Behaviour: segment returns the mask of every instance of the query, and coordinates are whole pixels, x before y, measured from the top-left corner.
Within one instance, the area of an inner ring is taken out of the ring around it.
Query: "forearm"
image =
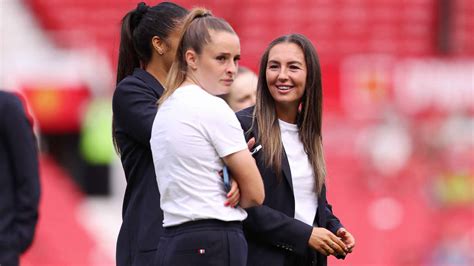
[[[244,222],[244,227],[246,231],[251,233],[253,237],[264,243],[274,246],[282,248],[300,255],[306,254],[308,246],[308,243],[313,227],[291,217],[281,212],[264,205],[246,209],[248,217]]]
[[[244,150],[234,153],[223,158],[226,164],[229,168],[234,179],[239,185],[241,195],[240,202],[240,207],[246,208],[262,204],[264,200],[265,195],[264,190],[262,179],[255,163],[248,150]]]

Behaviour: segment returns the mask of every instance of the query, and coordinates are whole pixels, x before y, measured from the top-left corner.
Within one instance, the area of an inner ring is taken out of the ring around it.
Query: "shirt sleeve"
[[[206,107],[206,119],[203,120],[203,126],[209,138],[209,140],[215,148],[220,158],[222,158],[233,153],[246,149],[247,147],[242,129],[235,114],[225,102],[221,99],[216,99],[216,102],[213,104],[214,108]]]

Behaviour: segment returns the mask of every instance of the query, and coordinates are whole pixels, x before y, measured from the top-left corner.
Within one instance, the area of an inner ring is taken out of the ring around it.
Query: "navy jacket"
[[[38,153],[36,139],[29,121],[19,98],[12,94],[0,91],[0,265],[18,265],[19,255],[27,249],[32,242],[38,218],[38,208],[40,192],[38,165]]]
[[[264,165],[262,151],[254,155],[261,175],[263,179],[265,191],[265,199],[263,205],[246,209],[248,217],[244,222],[244,230],[248,243],[248,266],[286,266],[290,265],[299,266],[312,265],[323,266],[327,265],[327,257],[314,251],[309,247],[308,243],[313,227],[298,220],[294,219],[295,205],[290,168],[285,152],[282,161],[282,180],[279,181],[274,171]],[[326,199],[326,190],[324,186],[321,195],[318,199],[318,207],[314,222],[314,226],[323,227],[334,233],[342,226],[338,218],[332,214],[332,210]],[[252,124],[253,106],[237,113],[238,118],[245,133],[247,140],[253,137],[257,138],[259,131],[255,126],[250,132]]]
[[[116,258],[117,265],[145,265],[153,260],[161,234],[163,214],[160,208],[160,197],[156,180],[149,141],[153,122],[157,111],[157,101],[164,91],[162,85],[150,74],[144,70],[136,68],[133,75],[128,76],[118,84],[113,97],[113,121],[115,128],[116,141],[121,152],[121,159],[127,181],[122,213],[122,224],[117,241]]]

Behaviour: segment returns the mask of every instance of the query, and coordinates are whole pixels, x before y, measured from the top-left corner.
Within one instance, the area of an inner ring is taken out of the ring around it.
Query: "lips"
[[[231,84],[235,81],[232,79],[223,79],[222,82],[227,86],[233,85]]]
[[[275,85],[275,86],[278,90],[278,91],[282,92],[286,92],[290,91],[293,87],[294,86],[286,85]]]

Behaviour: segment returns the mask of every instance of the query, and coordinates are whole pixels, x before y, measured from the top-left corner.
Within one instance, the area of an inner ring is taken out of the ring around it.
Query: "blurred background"
[[[330,265],[444,265],[474,265],[474,126],[474,0],[210,0],[196,1],[176,0],[185,7],[206,6],[215,14],[228,20],[240,36],[242,49],[241,64],[257,72],[260,56],[268,43],[281,34],[297,32],[307,35],[317,48],[322,66],[324,94],[324,117],[323,134],[328,172],[328,198],[336,214],[356,237],[357,246],[344,262],[331,258]],[[121,208],[125,187],[125,178],[119,161],[113,150],[111,138],[111,97],[113,93],[118,50],[120,21],[127,11],[136,7],[137,1],[127,0],[0,0],[0,88],[23,94],[40,140],[42,193],[39,223],[33,245],[22,258],[22,265],[114,265],[116,239],[121,222]],[[151,6],[159,1],[145,1]]]

